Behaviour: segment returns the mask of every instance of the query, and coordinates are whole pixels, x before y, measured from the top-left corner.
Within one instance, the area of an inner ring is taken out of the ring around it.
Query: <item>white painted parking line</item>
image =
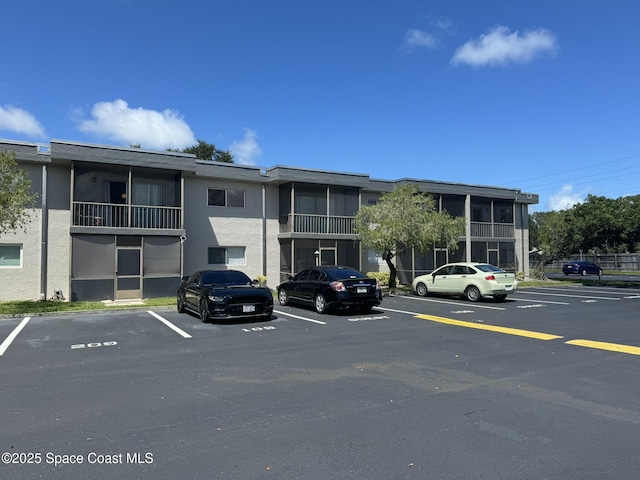
[[[564,297],[581,298],[590,299],[605,300],[620,301],[622,298],[607,297],[588,295],[577,295],[565,294],[545,292],[539,292],[527,291],[527,295],[542,295],[555,296]]]
[[[4,353],[15,339],[20,332],[26,325],[29,321],[31,317],[25,317],[15,329],[11,333],[0,346],[0,356],[3,356]]]
[[[604,288],[596,289],[591,287],[587,288],[577,287],[556,288],[552,287],[528,287],[524,290],[533,289],[531,290],[570,292],[574,293],[576,292],[580,293],[593,294],[609,294],[607,295],[616,294],[625,294],[629,292],[637,293],[637,290],[624,288],[624,289],[612,287],[610,288]]]
[[[453,301],[439,300],[434,298],[426,297],[420,297],[404,295],[400,295],[404,298],[419,301],[423,301],[435,303],[440,303],[453,305],[464,306],[469,306],[471,302],[457,302]],[[480,308],[498,310],[507,310],[503,307],[499,307],[486,305],[475,302],[473,304],[473,308]]]
[[[414,316],[421,315],[421,313],[415,312],[411,312],[393,309],[387,308],[385,308],[377,307],[380,308],[384,311],[399,313],[406,314]]]
[[[162,317],[156,313],[152,311],[148,311],[148,313],[156,318],[180,335],[185,338],[192,338],[192,336]]]
[[[328,323],[317,320],[304,317],[291,314],[285,312],[279,311],[274,310],[274,313],[287,316],[298,319],[302,320],[319,324],[325,325]]]
[[[521,298],[519,295],[517,298],[513,296],[512,300],[522,302],[529,302],[540,303],[540,299],[531,299]],[[571,303],[567,302],[549,301],[544,300],[543,302],[546,304],[568,305]],[[523,292],[522,294],[527,294]]]

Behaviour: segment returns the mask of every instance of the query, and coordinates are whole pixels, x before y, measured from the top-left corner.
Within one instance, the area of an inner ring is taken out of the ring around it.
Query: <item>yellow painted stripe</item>
[[[578,339],[565,342],[567,344],[585,347],[629,354],[636,355],[640,355],[640,347],[621,344],[610,343]]]
[[[445,324],[490,331],[506,334],[520,336],[542,340],[551,340],[563,338],[562,336],[547,334],[539,332],[530,331],[499,326],[461,321],[447,318],[429,315],[417,315],[417,318],[428,320]]]

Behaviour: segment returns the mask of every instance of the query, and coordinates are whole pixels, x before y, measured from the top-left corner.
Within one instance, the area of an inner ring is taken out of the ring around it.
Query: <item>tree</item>
[[[624,242],[623,237],[623,228],[624,220],[621,215],[620,202],[603,196],[588,195],[584,203],[577,204],[568,212],[582,240],[578,246],[578,251],[585,252],[609,253],[617,251]]]
[[[538,267],[538,278],[544,278],[544,270],[545,266],[564,258],[570,254],[580,242],[580,237],[575,230],[575,226],[571,218],[572,214],[568,209],[561,211],[537,212],[530,215],[530,228],[535,233],[532,242],[533,249],[540,255],[540,261]]]
[[[624,242],[622,250],[632,253],[638,252],[640,248],[640,195],[622,197],[617,200],[619,207],[619,217],[622,223],[622,235]]]
[[[32,206],[37,198],[37,194],[31,191],[31,182],[25,171],[19,168],[15,159],[15,154],[10,151],[2,151],[0,154],[0,235],[23,228],[30,222],[30,216],[26,209]]]
[[[434,199],[429,195],[422,192],[414,185],[403,185],[390,192],[383,194],[377,204],[361,207],[355,218],[355,229],[364,247],[374,250],[384,258],[390,270],[389,288],[396,288],[397,269],[392,259],[406,249],[414,248],[424,255],[433,247],[445,248],[451,251],[457,249],[460,236],[464,234],[465,222],[463,218],[453,218],[446,212],[437,212]]]
[[[210,144],[202,140],[198,139],[198,143],[190,147],[184,149],[182,153],[188,153],[195,154],[197,159],[212,161],[216,161],[228,163],[234,163],[233,156],[230,152],[217,149],[214,144]]]

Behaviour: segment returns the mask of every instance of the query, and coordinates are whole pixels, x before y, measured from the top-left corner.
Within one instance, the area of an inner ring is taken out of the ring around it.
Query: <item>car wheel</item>
[[[564,275],[567,276],[569,275],[569,272],[564,272]]]
[[[368,314],[372,312],[373,306],[368,305],[370,306],[361,307],[361,312],[364,314]]]
[[[580,270],[582,271],[580,272],[582,276],[586,276],[587,274],[586,270],[582,269],[584,270]]]
[[[200,318],[203,323],[207,322],[209,318],[209,312],[208,303],[205,299],[201,299],[200,304],[199,312]]]
[[[285,306],[286,306],[288,302],[288,298],[287,293],[284,289],[280,289],[278,293],[278,298],[280,305]]]
[[[465,290],[465,295],[468,300],[472,302],[476,302],[476,301],[480,300],[481,296],[480,290],[475,286],[471,285]]]
[[[185,309],[184,298],[182,294],[178,293],[177,296],[177,309],[178,313],[184,313]]]
[[[423,283],[418,283],[416,286],[416,291],[417,295],[424,297],[427,296],[428,292],[427,286]]]
[[[494,295],[493,298],[495,302],[502,302],[506,299],[507,295]]]
[[[314,304],[316,312],[320,314],[321,314],[325,313],[327,309],[327,305],[325,297],[321,294],[317,294],[315,298]]]

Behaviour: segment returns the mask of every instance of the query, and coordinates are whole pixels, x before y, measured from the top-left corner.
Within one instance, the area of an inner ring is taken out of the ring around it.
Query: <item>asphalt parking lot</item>
[[[636,478],[640,472],[637,439],[640,432],[640,332],[637,327],[640,290],[596,287],[525,288],[501,304],[488,300],[475,303],[443,297],[388,297],[369,316],[353,312],[319,315],[310,309],[278,306],[270,322],[201,323],[195,316],[166,309],[0,319],[0,401],[3,407],[0,478],[114,478],[335,479],[584,478],[589,475],[613,479]]]

